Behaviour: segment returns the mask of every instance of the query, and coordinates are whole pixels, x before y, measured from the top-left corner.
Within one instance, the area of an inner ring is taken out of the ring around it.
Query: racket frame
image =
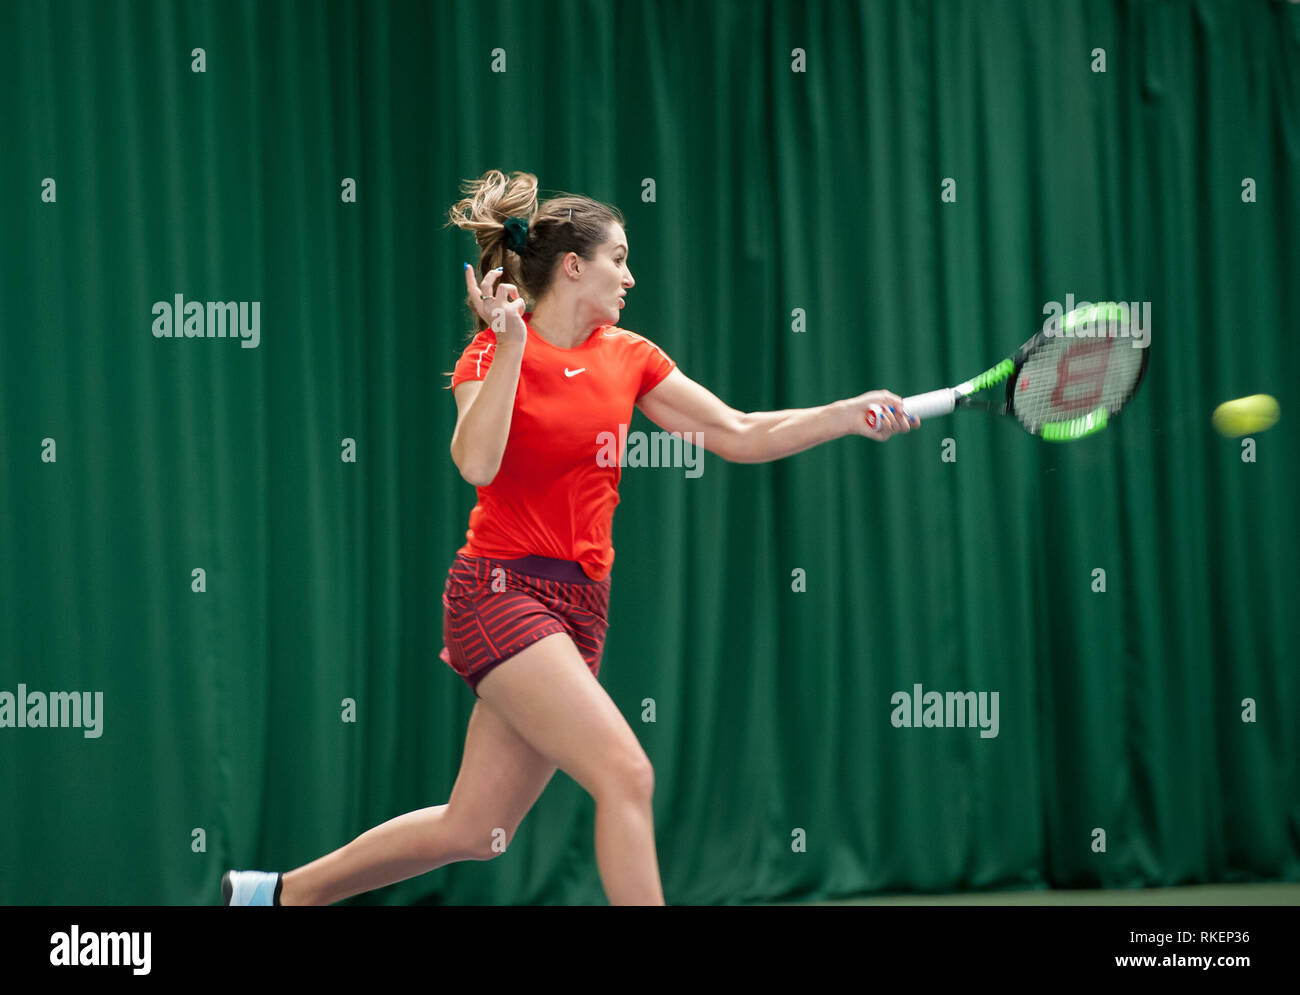
[[[1117,308],[1121,316],[1127,317],[1127,306],[1121,302],[1102,302],[1075,308],[1061,319],[1060,330],[1041,329],[1012,354],[978,375],[953,387],[939,389],[904,399],[903,412],[922,419],[948,414],[960,407],[1016,416],[1015,391],[1023,366],[1033,354],[1051,338],[1068,337],[1069,330],[1086,316],[1091,322],[1103,308]],[[1035,430],[1029,428],[1017,415],[1017,420],[1026,431],[1047,441],[1075,441],[1101,430],[1121,411],[1111,413],[1103,404],[1086,414],[1062,421],[1044,422]],[[1129,343],[1131,348],[1141,348],[1142,354],[1138,373],[1120,408],[1126,407],[1141,385],[1149,364],[1149,348]],[[999,402],[976,399],[976,395],[1006,380],[1005,397]],[[868,426],[876,428],[885,410],[880,404],[868,405],[865,416]]]

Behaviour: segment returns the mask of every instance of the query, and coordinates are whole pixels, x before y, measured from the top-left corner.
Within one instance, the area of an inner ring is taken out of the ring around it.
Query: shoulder
[[[602,344],[608,344],[616,348],[632,352],[645,353],[657,353],[665,359],[669,358],[662,348],[645,336],[637,332],[616,326],[607,326],[600,329],[594,334],[602,336]]]
[[[463,349],[452,373],[452,385],[453,390],[463,382],[469,380],[482,380],[492,362],[495,352],[496,336],[490,327],[479,331]]]
[[[480,330],[466,346],[464,351],[467,352],[477,349],[485,348],[496,343],[496,333],[491,327]]]
[[[492,357],[497,340],[495,332],[489,327],[479,331],[463,348],[460,357],[460,362],[475,363]]]

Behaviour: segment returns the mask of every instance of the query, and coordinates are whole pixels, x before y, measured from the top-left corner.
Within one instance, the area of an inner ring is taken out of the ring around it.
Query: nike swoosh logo
[[[564,371],[567,378],[577,375],[579,373],[584,372],[587,368],[580,368],[576,370],[571,371],[566,367]]]

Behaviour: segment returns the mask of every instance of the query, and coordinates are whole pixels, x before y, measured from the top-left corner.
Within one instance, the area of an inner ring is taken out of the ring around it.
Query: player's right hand
[[[845,402],[853,413],[855,432],[877,441],[884,441],[894,434],[908,431],[920,425],[920,421],[905,413],[903,399],[895,393],[884,390],[869,391]],[[875,427],[871,426],[867,411],[874,405],[880,409],[880,416]]]
[[[469,303],[488,326],[494,330],[499,345],[516,344],[523,346],[527,339],[527,329],[522,318],[526,303],[514,285],[498,282],[503,274],[500,268],[490,271],[479,285],[475,283],[475,274],[472,267],[464,267]]]

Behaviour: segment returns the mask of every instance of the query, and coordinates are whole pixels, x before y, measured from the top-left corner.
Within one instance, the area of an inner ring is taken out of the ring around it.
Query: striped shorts
[[[532,555],[508,560],[457,554],[451,565],[442,598],[444,647],[439,655],[477,693],[477,684],[490,670],[534,642],[553,633],[569,634],[594,677],[598,675],[606,633],[611,575],[598,582],[589,578],[578,562]]]

